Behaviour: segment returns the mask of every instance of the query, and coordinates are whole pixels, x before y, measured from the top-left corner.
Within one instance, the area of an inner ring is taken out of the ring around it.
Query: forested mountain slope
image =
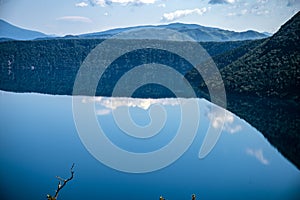
[[[48,40],[20,41],[6,41],[0,43],[0,90],[23,92],[36,92],[52,94],[64,94],[71,95],[76,74],[81,64],[92,49],[104,40],[98,39],[50,39]],[[153,49],[136,51],[122,56],[114,62],[107,74],[111,77],[108,84],[113,86],[111,83],[119,78],[121,72],[124,73],[132,67],[150,62],[154,62],[163,63],[175,67],[183,74],[187,73],[186,69],[190,69],[192,66],[181,58],[170,53]],[[200,43],[212,57],[217,56],[236,48],[250,44],[252,41],[232,41],[228,42],[204,42]],[[98,95],[110,95],[109,91],[104,91],[99,89]],[[136,59],[136,57],[149,57],[146,59]]]
[[[299,12],[291,19],[274,35],[236,61],[220,70],[224,81],[228,100],[228,109],[234,112],[247,121],[263,133],[266,138],[285,156],[300,168],[300,97],[299,99],[300,77],[300,14]]]

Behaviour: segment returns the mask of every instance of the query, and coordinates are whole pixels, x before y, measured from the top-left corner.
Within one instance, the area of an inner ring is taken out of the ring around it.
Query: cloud
[[[105,115],[109,114],[113,110],[115,110],[121,107],[136,107],[144,110],[148,110],[153,104],[164,106],[178,106],[187,102],[191,99],[178,98],[146,99],[135,98],[119,97],[85,97],[82,99],[82,103],[87,104],[91,103],[95,104],[95,111],[97,115]],[[237,117],[230,112],[222,108],[216,106],[210,103],[208,107],[208,111],[206,115],[211,122],[212,127],[216,129],[222,128],[221,126],[223,125],[223,130],[231,134],[234,134],[242,130],[242,126],[236,122]],[[225,116],[223,115],[225,110]],[[204,99],[203,101],[207,102]]]
[[[242,16],[250,14],[256,15],[260,16],[258,15],[267,15],[271,12],[268,10],[264,8],[266,7],[260,6],[254,6],[250,9],[242,9],[238,12],[231,12],[226,15],[230,17],[237,16]]]
[[[165,105],[169,105],[173,106],[178,105],[183,102],[187,100],[179,98],[177,98],[171,99],[173,98],[161,99],[146,99],[118,97],[86,97],[82,99],[82,103],[95,103],[96,106],[99,106],[106,109],[114,110],[120,107],[126,106],[131,107],[137,107],[145,110],[149,109],[152,105],[156,104]]]
[[[160,4],[159,4],[156,6],[163,8],[167,7],[166,6],[166,4],[162,3]]]
[[[264,157],[262,149],[260,149],[254,150],[256,149],[247,148],[246,151],[247,154],[254,157],[260,162],[265,165],[268,165],[269,163],[269,161]]]
[[[231,112],[227,111],[222,108],[216,107],[213,105],[215,107],[211,108],[212,107],[208,106],[209,111],[206,115],[211,122],[212,127],[216,129],[222,128],[223,130],[231,134],[234,134],[242,130],[242,126],[239,124],[235,124],[235,121],[236,117]],[[225,110],[225,114],[224,116],[224,112]],[[224,125],[223,126],[223,127],[220,126]]]
[[[58,18],[55,20],[64,21],[76,22],[91,23],[92,21],[92,20],[86,17],[78,16],[65,16]]]
[[[210,4],[232,4],[236,2],[236,0],[210,0],[209,3]]]
[[[106,1],[104,0],[89,0],[90,5],[93,6],[100,5],[98,6],[104,7],[106,5]]]
[[[231,12],[226,15],[231,17],[232,16],[237,16],[238,14],[234,12]]]
[[[257,0],[257,4],[258,3],[264,4],[268,2],[268,0]]]
[[[79,2],[81,3],[76,3],[75,6],[78,7],[87,7],[89,5],[85,2]]]
[[[96,115],[101,115],[101,116],[110,114],[111,112],[111,110],[109,109],[98,109],[100,110],[96,110]]]
[[[116,5],[120,5],[125,6],[129,5],[138,6],[144,5],[153,4],[158,0],[89,0],[90,5],[93,6],[99,5],[99,6],[103,7],[115,4]]]
[[[168,13],[164,13],[161,19],[161,21],[167,21],[165,22],[172,21],[173,21],[184,17],[190,15],[195,14],[202,15],[206,12],[207,12],[208,9],[204,7],[205,8],[198,9],[200,8],[191,9],[181,10],[177,10],[174,12]]]
[[[257,15],[268,15],[270,13],[269,10],[259,10],[254,13]]]
[[[244,15],[248,13],[248,10],[246,9],[241,10],[241,13],[239,14]]]

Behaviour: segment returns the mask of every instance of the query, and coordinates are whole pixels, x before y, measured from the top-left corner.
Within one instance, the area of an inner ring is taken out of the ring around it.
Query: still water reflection
[[[219,119],[212,117],[211,109],[213,105],[203,99],[199,99],[200,111],[200,120],[197,135],[189,149],[177,161],[165,168],[150,173],[140,174],[133,174],[116,171],[104,165],[97,160],[86,150],[77,133],[73,119],[72,108],[72,98],[68,96],[56,96],[36,94],[20,94],[5,92],[0,92],[0,99],[0,174],[1,178],[0,185],[1,199],[46,199],[46,193],[54,194],[57,185],[56,175],[68,178],[70,165],[75,162],[75,178],[61,191],[60,199],[85,199],[89,200],[98,199],[140,199],[151,200],[158,199],[161,194],[169,200],[184,199],[190,199],[191,194],[195,193],[198,199],[298,199],[300,192],[300,172],[275,149],[265,139],[262,134],[241,119],[232,114],[227,115],[225,125],[219,141],[210,154],[202,160],[198,158],[199,149],[203,142],[209,123],[215,126],[219,125]],[[139,99],[109,98],[97,98],[95,102],[95,110],[99,123],[109,139],[116,145],[125,150],[138,153],[153,151],[162,147],[172,140],[180,123],[180,110],[176,99],[143,100]],[[122,132],[115,123],[112,114],[114,110],[129,107],[130,113],[134,122],[140,126],[146,126],[151,120],[147,112],[153,104],[159,104],[165,109],[166,119],[164,126],[157,135],[146,139],[135,138]]]

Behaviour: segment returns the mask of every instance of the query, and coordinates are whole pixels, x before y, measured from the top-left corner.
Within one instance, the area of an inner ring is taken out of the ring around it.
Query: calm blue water
[[[203,159],[198,159],[198,153],[210,121],[210,108],[211,104],[203,100],[199,100],[200,106],[200,123],[196,138],[186,153],[174,163],[163,169],[149,173],[135,174],[121,172],[110,168],[98,161],[90,154],[82,143],[77,132],[73,118],[72,109],[72,98],[67,96],[57,96],[34,94],[20,94],[4,92],[0,92],[0,173],[1,179],[0,183],[1,199],[7,200],[26,199],[46,199],[46,193],[54,194],[58,181],[54,176],[58,175],[67,178],[69,174],[69,169],[74,161],[75,178],[60,192],[60,199],[68,200],[85,199],[89,200],[100,199],[138,199],[153,200],[158,199],[161,194],[168,200],[179,200],[190,199],[191,194],[195,193],[198,199],[297,199],[300,195],[300,172],[264,139],[262,135],[247,123],[233,115],[229,117],[218,143],[209,155]],[[129,105],[132,116],[136,123],[142,126],[148,124],[150,119],[146,111],[149,106],[131,99],[131,103],[127,105],[120,99],[113,99],[115,106],[106,102],[112,99],[101,98],[96,105],[97,117],[108,138],[114,143],[124,149],[134,152],[146,152],[161,148],[172,139],[179,125],[180,118],[178,105],[172,104],[172,100],[161,100],[168,116],[165,126],[157,136],[147,139],[141,139],[133,138],[121,132],[116,125],[113,119],[111,109],[117,109]]]

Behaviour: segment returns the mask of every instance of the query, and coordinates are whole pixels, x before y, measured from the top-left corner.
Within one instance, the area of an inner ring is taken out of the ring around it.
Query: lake
[[[157,167],[158,162],[163,162],[165,157],[151,160],[143,168],[146,172],[132,173],[122,169],[139,169],[144,164],[119,157],[111,151],[107,151],[100,145],[96,146],[98,141],[89,141],[85,139],[86,133],[80,131],[80,125],[76,122],[72,107],[72,96],[64,96],[46,95],[31,93],[15,93],[0,91],[0,138],[1,143],[0,147],[1,199],[46,199],[47,194],[54,195],[58,181],[54,176],[60,176],[66,178],[70,177],[70,166],[75,162],[74,177],[61,191],[58,199],[86,199],[90,200],[103,199],[139,199],[152,200],[159,199],[160,194],[169,200],[177,200],[191,199],[191,194],[196,194],[198,199],[298,199],[300,195],[300,171],[286,159],[264,138],[262,134],[246,122],[233,114],[227,112],[222,132],[216,144],[205,157],[199,159],[199,150],[203,143],[209,126],[217,128],[220,124],[217,118],[212,113],[214,105],[203,99],[196,99],[200,109],[194,113],[190,112],[192,117],[199,112],[196,132],[185,152],[172,162]],[[177,99],[133,99],[129,98],[81,97],[82,103],[93,103],[95,113],[94,117],[110,142],[127,152],[146,155],[157,150],[163,149],[167,144],[171,144],[183,120],[192,121],[196,119],[189,116],[182,118],[180,106],[183,104]],[[98,151],[110,159],[111,163],[100,162],[94,152]],[[133,127],[126,120],[125,115],[129,113],[137,126]],[[129,132],[144,129],[146,135],[137,135]],[[88,128],[90,122],[89,118],[83,118],[83,122]],[[175,154],[182,147],[178,146],[170,151]],[[195,127],[189,127],[185,130],[187,135]],[[157,134],[151,135],[154,128]],[[156,128],[162,124],[162,129]],[[147,126],[152,123],[155,127]],[[152,112],[148,113],[153,107]]]

